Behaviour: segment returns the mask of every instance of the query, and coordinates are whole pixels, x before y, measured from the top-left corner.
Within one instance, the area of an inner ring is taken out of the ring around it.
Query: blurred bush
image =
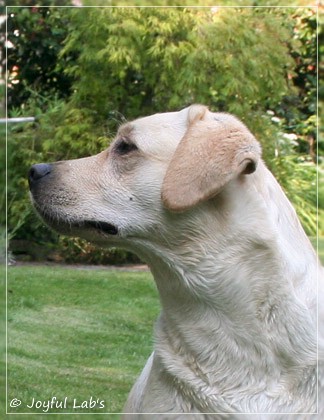
[[[78,260],[78,255],[91,259],[89,245],[76,239],[58,239],[57,235],[48,230],[34,214],[29,201],[26,175],[31,163],[75,158],[96,153],[107,145],[121,122],[156,112],[178,110],[192,103],[205,103],[213,110],[231,112],[240,117],[262,143],[265,160],[294,204],[308,234],[314,234],[316,229],[316,82],[317,67],[316,52],[316,9],[278,8],[86,8],[66,9],[35,6],[31,8],[14,8],[8,12],[9,39],[13,47],[8,49],[8,100],[11,116],[27,115],[37,116],[37,123],[11,126],[8,136],[8,221],[11,239],[55,244],[62,254]],[[93,254],[93,261],[101,261],[102,251]]]

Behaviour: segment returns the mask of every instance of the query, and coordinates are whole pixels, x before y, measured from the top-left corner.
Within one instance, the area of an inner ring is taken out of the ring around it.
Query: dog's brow
[[[132,132],[134,128],[132,124],[130,123],[126,123],[122,125],[121,126],[118,130],[117,135],[120,137],[124,137],[128,138],[130,137]]]

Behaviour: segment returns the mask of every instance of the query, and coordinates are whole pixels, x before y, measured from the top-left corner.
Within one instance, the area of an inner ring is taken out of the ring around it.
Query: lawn
[[[159,304],[156,290],[150,274],[146,272],[115,272],[107,270],[87,270],[33,266],[8,267],[8,402],[18,398],[22,403],[19,407],[7,409],[11,413],[40,413],[47,408],[28,408],[34,401],[48,401],[54,396],[59,403],[47,412],[71,413],[120,413],[131,387],[144,365],[147,358],[152,350],[152,335],[153,325],[159,311]]]

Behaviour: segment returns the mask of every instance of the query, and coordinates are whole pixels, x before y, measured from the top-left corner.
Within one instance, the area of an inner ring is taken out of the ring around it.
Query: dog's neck
[[[189,271],[180,270],[170,263],[160,262],[151,267],[159,291],[163,310],[156,327],[156,353],[162,368],[183,394],[206,395],[205,389],[211,395],[222,396],[222,401],[214,401],[212,396],[208,404],[216,411],[228,411],[230,407],[226,404],[231,401],[236,410],[248,412],[256,410],[260,412],[271,410],[271,398],[282,400],[284,410],[298,411],[300,407],[292,406],[288,408],[289,392],[300,392],[301,385],[305,386],[302,390],[311,396],[316,385],[316,333],[315,326],[304,307],[291,294],[290,288],[278,287],[278,281],[283,279],[275,276],[270,280],[274,283],[261,292],[257,287],[252,291],[239,284],[248,280],[239,273],[240,267],[233,267],[232,278],[227,279],[220,273],[203,272],[201,266],[191,267]],[[241,395],[254,395],[254,400],[239,401]],[[292,400],[299,401],[300,396],[296,395]],[[236,402],[232,399],[234,395],[238,398]],[[265,393],[271,395],[271,397],[264,397]],[[262,274],[258,281],[262,281]]]
[[[299,363],[305,352],[313,352],[316,327],[312,313],[305,303],[297,298],[291,283],[284,278],[282,268],[271,248],[255,247],[253,254],[249,250],[249,245],[245,243],[246,249],[232,252],[234,245],[226,247],[220,255],[220,251],[214,254],[206,252],[200,261],[198,257],[190,263],[181,257],[178,261],[175,255],[170,256],[170,260],[166,261],[155,257],[153,262],[149,264],[159,291],[163,312],[164,328],[172,328],[174,335],[190,341],[191,334],[187,337],[190,330],[198,341],[198,347],[201,352],[198,335],[205,335],[204,341],[217,341],[217,337],[228,337],[248,348],[261,342],[263,336],[265,345],[272,347],[274,352],[284,358],[285,362],[293,364],[295,359]],[[258,265],[257,273],[254,269]]]
[[[272,394],[272,397],[262,398],[263,407],[259,407],[259,411],[269,411],[270,398],[281,399],[286,411],[288,403],[288,385],[298,393],[303,381],[311,396],[315,381],[316,352],[315,291],[300,281],[301,277],[311,283],[315,273],[306,274],[302,265],[295,273],[289,269],[287,259],[280,254],[287,252],[280,244],[287,244],[287,238],[273,237],[264,230],[258,236],[258,226],[252,224],[241,227],[232,208],[230,224],[235,235],[230,232],[219,232],[221,224],[217,223],[215,228],[209,224],[198,233],[193,231],[188,238],[174,237],[172,249],[157,247],[145,256],[153,274],[161,299],[162,311],[156,330],[156,352],[163,367],[175,381],[180,381],[180,388],[186,389],[186,379],[191,375],[201,382],[200,387],[210,387],[212,394],[227,395],[230,402],[232,394],[238,395],[244,387],[254,388],[255,395]],[[284,218],[290,218],[290,214],[280,214]],[[300,255],[304,260],[313,256]],[[298,411],[298,407],[292,405],[290,409]],[[252,407],[245,406],[246,412],[250,411]],[[289,238],[292,242],[301,238]],[[229,408],[223,404],[224,412]],[[240,401],[246,405],[250,403]]]

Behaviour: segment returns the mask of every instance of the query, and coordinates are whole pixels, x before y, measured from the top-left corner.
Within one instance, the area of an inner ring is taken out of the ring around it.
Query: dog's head
[[[187,212],[197,209],[218,195],[230,183],[255,171],[259,160],[261,152],[259,144],[245,126],[232,115],[210,112],[205,106],[193,105],[179,112],[157,114],[125,124],[119,129],[115,139],[108,149],[92,157],[46,164],[37,164],[32,167],[29,174],[29,184],[33,202],[38,212],[47,223],[61,233],[71,235],[84,237],[102,245],[123,245],[123,241],[129,242],[134,238],[142,238],[162,234],[162,226]]]

